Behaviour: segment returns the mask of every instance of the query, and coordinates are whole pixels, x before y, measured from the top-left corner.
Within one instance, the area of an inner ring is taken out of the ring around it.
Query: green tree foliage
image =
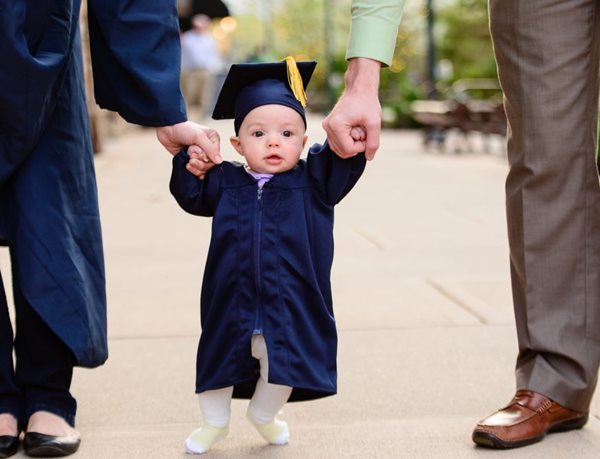
[[[317,60],[318,65],[308,90],[314,95],[308,99],[312,108],[319,110],[328,110],[336,94],[329,94],[327,79],[335,86],[341,87],[341,77],[345,68],[345,49],[350,25],[350,0],[263,0],[244,3],[244,9],[237,14],[238,28],[232,38],[233,44],[229,59],[237,62],[245,60],[260,61],[268,61],[280,59],[288,55],[292,55],[299,59]],[[331,68],[327,69],[326,42],[329,42],[332,62]],[[325,29],[326,5],[330,6],[328,27]]]
[[[439,30],[436,34],[438,59],[446,59],[452,63],[453,73],[451,80],[463,78],[496,78],[497,74],[489,31],[488,21],[487,0],[452,0],[438,10],[436,25]]]
[[[343,73],[346,67],[345,53],[350,21],[350,0],[250,0],[239,3],[245,6],[236,14],[239,26],[233,35],[229,58],[233,63],[245,60],[269,60],[280,59],[290,54],[302,59],[313,59],[319,62],[310,86],[310,104],[313,109],[327,111],[343,88]],[[459,78],[496,78],[496,72],[488,26],[487,0],[432,0],[436,10],[435,30],[437,61],[443,60],[451,63],[453,73],[440,82],[441,90]],[[395,126],[410,126],[410,102],[426,96],[426,0],[406,1],[392,64],[389,69],[382,70],[380,98],[387,114],[395,114],[395,119],[388,124]],[[330,42],[331,66],[327,68],[325,42]],[[329,15],[330,27],[325,30],[326,6],[330,7]]]

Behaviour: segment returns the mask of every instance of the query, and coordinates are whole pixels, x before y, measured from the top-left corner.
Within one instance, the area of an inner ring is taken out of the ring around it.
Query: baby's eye
[[[257,137],[262,137],[264,134],[264,132],[260,130],[259,130],[252,132],[252,136]]]
[[[282,135],[285,137],[291,137],[293,135],[292,131],[288,130],[284,130],[286,131],[283,131]]]

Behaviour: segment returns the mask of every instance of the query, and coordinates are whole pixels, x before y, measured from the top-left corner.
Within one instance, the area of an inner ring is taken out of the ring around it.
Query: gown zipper
[[[254,258],[255,280],[255,285],[257,294],[255,323],[254,327],[253,334],[263,334],[263,312],[261,295],[262,287],[261,283],[260,256],[262,217],[262,200],[263,188],[259,187],[257,193],[254,233]]]

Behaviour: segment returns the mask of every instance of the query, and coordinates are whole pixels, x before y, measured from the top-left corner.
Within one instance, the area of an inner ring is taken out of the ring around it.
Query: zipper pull
[[[262,188],[258,188],[257,193],[257,199],[260,200],[261,200],[263,190]]]

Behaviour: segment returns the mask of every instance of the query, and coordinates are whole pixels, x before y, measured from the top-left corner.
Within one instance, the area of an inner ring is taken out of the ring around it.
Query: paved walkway
[[[292,439],[287,447],[266,446],[244,418],[246,402],[234,401],[231,435],[204,457],[221,459],[260,458],[294,459],[397,458],[595,458],[600,456],[600,402],[594,402],[590,423],[582,431],[552,435],[543,443],[508,453],[475,448],[469,438],[475,422],[509,400],[514,389],[513,371],[516,346],[510,296],[503,190],[507,163],[497,147],[487,154],[425,152],[417,132],[385,131],[376,161],[370,163],[360,183],[336,210],[336,254],[333,273],[334,301],[339,330],[339,395],[318,401],[287,405],[283,416],[290,424]],[[152,129],[130,133],[97,157],[97,162],[108,280],[110,360],[98,370],[76,370],[73,390],[79,401],[78,425],[84,440],[76,458],[184,458],[182,440],[200,422],[196,398],[193,394],[195,351],[199,331],[198,302],[201,276],[209,238],[210,221],[183,213],[168,193],[170,158],[155,140]],[[227,141],[231,131],[231,122],[210,122],[220,131],[228,160],[236,158]],[[323,141],[319,118],[311,119],[310,141]],[[6,253],[0,253],[2,272],[6,272]]]

